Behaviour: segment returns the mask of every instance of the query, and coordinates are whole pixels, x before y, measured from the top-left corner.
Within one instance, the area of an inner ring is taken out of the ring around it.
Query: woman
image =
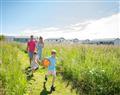
[[[40,35],[39,41],[38,41],[36,46],[39,59],[40,60],[41,60],[42,54],[42,49],[44,48],[44,44],[43,39]]]

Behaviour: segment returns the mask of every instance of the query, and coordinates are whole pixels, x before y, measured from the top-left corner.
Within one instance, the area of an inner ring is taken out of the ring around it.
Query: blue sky
[[[52,1],[44,0],[3,0],[1,2],[1,23],[0,23],[2,30],[1,29],[2,34],[15,35],[23,34],[24,30],[30,28],[40,28],[57,27],[62,28],[65,26],[69,26],[69,25],[88,21],[91,20],[98,20],[102,18],[108,17],[113,15],[119,13],[119,4],[118,0],[102,0],[104,1],[98,0],[86,0],[88,1],[82,0],[67,0],[57,1],[57,2],[53,0]]]

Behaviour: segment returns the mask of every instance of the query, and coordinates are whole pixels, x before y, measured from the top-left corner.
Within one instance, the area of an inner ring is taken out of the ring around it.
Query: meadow
[[[0,86],[1,84],[0,88],[1,86],[0,91],[0,95],[23,95],[24,91],[25,93],[25,88],[27,84],[26,78],[24,73],[23,72],[23,68],[22,64],[24,63],[21,62],[20,55],[18,55],[22,52],[16,47],[19,46],[15,43],[0,42],[0,63],[1,61],[0,66],[0,82],[1,82]]]
[[[43,51],[43,58],[49,56],[50,56],[50,52],[53,48],[57,50],[57,72],[67,84],[68,86],[71,85],[73,90],[74,89],[75,89],[78,95],[120,95],[120,46],[102,45],[88,45],[68,44],[45,44],[45,47]],[[0,86],[0,91],[2,88],[3,95],[22,95],[26,92],[27,82],[25,74],[23,69],[26,65],[24,60],[23,58],[25,57],[20,57],[21,55],[26,57],[26,53],[24,51],[26,47],[25,44],[11,43],[1,42],[0,48],[1,52],[0,57],[0,81],[2,86]]]
[[[48,50],[50,50],[54,47],[58,52],[57,57],[58,55],[58,71],[60,70],[64,80],[68,81],[68,85],[69,83],[71,84],[73,88],[75,88],[80,95],[119,95],[120,93],[120,46],[116,46],[98,45],[66,45],[62,44],[60,45],[49,45],[45,47],[44,53],[48,53]]]

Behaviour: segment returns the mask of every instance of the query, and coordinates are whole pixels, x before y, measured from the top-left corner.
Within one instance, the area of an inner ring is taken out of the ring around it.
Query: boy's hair
[[[38,52],[34,52],[35,56],[37,53]]]
[[[54,48],[51,52],[52,55],[53,53],[56,54],[56,50]]]

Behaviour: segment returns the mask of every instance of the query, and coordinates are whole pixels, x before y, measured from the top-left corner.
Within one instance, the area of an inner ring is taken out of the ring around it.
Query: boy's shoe
[[[36,68],[34,69],[37,70],[40,68],[38,67]]]
[[[34,76],[32,72],[28,74],[30,75],[28,76],[33,77]]]
[[[51,89],[51,91],[55,91],[55,88],[52,84]]]
[[[47,78],[45,74],[45,81],[49,80]]]

